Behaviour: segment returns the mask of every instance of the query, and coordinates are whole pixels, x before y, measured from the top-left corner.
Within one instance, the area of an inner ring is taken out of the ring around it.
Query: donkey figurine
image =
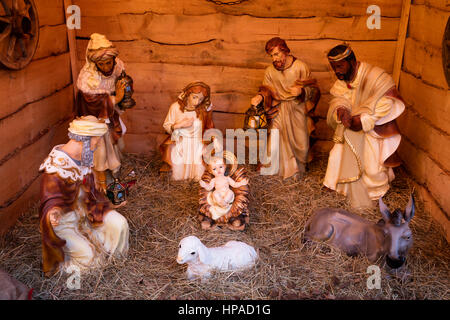
[[[406,255],[412,244],[412,233],[409,227],[409,223],[413,217],[415,212],[415,204],[413,194],[412,194],[404,212],[398,209],[391,213],[380,197],[379,204],[382,219],[376,224],[368,221],[357,215],[341,209],[337,209],[327,208],[316,211],[306,224],[305,232],[304,236],[305,240],[322,241],[327,241],[332,245],[342,250],[347,254],[351,256],[359,255],[366,255],[371,262],[374,262],[382,256],[386,255],[386,263],[392,268],[398,268],[402,266],[406,260]]]

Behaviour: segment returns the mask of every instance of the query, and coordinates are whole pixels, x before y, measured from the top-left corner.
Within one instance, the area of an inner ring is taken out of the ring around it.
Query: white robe
[[[205,169],[203,163],[203,153],[204,147],[202,138],[202,122],[197,116],[195,111],[181,111],[179,103],[175,102],[170,106],[169,111],[165,119],[163,126],[167,133],[171,135],[171,139],[175,142],[175,146],[172,150],[171,156],[172,168],[172,178],[175,180],[191,180],[200,181]],[[192,126],[187,128],[176,129],[172,132],[171,126],[185,118],[193,118],[194,122]]]
[[[355,79],[349,85],[344,81],[338,79],[330,91],[334,98],[330,103],[330,108],[327,122],[336,128],[335,141],[339,140],[330,152],[326,174],[324,181],[325,186],[342,194],[350,196],[350,200],[353,207],[366,207],[372,205],[371,200],[376,200],[383,196],[389,189],[389,182],[395,178],[392,168],[384,167],[384,161],[395,152],[399,145],[401,138],[400,133],[387,138],[382,138],[374,130],[374,126],[384,124],[397,118],[405,109],[403,102],[398,99],[380,94],[385,93],[395,85],[391,77],[379,68],[370,66],[366,63],[361,62]],[[356,132],[345,128],[337,118],[336,109],[341,106],[345,107],[351,112],[352,116],[360,114],[363,131]],[[375,88],[377,93],[372,93]]]

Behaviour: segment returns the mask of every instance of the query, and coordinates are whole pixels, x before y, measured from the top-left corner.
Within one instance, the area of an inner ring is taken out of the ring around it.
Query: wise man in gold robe
[[[389,182],[395,178],[392,168],[400,165],[400,160],[396,153],[401,139],[396,120],[404,111],[405,106],[390,75],[380,68],[357,60],[350,46],[344,44],[334,47],[328,54],[328,59],[338,79],[330,90],[333,97],[328,111],[327,122],[335,130],[334,139],[335,144],[330,153],[324,184],[328,188],[348,196],[352,206],[357,208],[373,206],[372,200],[377,200],[389,190]]]
[[[117,175],[121,165],[120,152],[120,147],[124,147],[121,138],[126,133],[126,128],[120,116],[124,111],[120,110],[117,105],[121,102],[124,96],[126,84],[124,81],[115,81],[125,69],[124,63],[118,57],[119,52],[113,44],[103,35],[97,33],[93,33],[88,44],[86,54],[86,62],[79,75],[77,82],[78,92],[76,104],[76,115],[81,116],[92,115],[100,119],[104,119],[108,126],[109,130],[100,141],[94,157],[94,169],[101,187],[105,192],[106,188],[106,173],[109,169],[113,176]]]
[[[269,175],[278,174],[284,178],[288,178],[297,174],[303,176],[309,153],[309,136],[313,128],[313,122],[308,117],[308,112],[312,112],[318,101],[320,94],[315,79],[311,79],[311,72],[306,64],[290,54],[290,49],[282,38],[277,37],[271,39],[266,43],[265,50],[267,54],[271,56],[272,64],[266,69],[263,82],[258,93],[250,102],[254,107],[263,102],[269,124],[269,136],[267,146],[268,157],[262,161],[263,165],[260,165],[261,174]],[[279,135],[273,135],[274,129],[278,131]],[[276,136],[279,136],[279,141],[274,141]]]

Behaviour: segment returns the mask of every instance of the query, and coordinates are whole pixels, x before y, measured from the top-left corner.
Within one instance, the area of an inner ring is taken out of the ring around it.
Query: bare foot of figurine
[[[243,231],[245,228],[245,224],[242,224],[240,220],[236,220],[232,222],[234,223],[228,224],[228,228],[235,231]]]
[[[161,174],[163,172],[169,172],[171,171],[171,167],[166,163],[163,163],[162,167],[160,169]]]
[[[216,224],[212,225],[210,221],[205,220],[201,222],[201,228],[204,230],[209,230],[209,231],[213,230],[217,228],[217,225]]]

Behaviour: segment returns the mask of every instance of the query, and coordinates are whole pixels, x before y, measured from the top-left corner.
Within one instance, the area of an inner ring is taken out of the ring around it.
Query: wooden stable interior
[[[294,55],[308,64],[320,85],[322,96],[315,114],[318,118],[315,149],[322,152],[330,151],[332,132],[325,121],[330,97],[329,91],[335,78],[326,59],[327,50],[344,41],[351,45],[359,59],[381,67],[398,78],[399,90],[408,107],[398,122],[403,136],[399,152],[407,171],[415,181],[417,193],[425,205],[425,210],[441,225],[446,238],[450,241],[450,147],[450,98],[443,65],[443,39],[450,8],[448,0],[367,0],[354,1],[332,0],[309,1],[279,0],[250,0],[234,5],[220,5],[207,0],[138,0],[128,1],[106,0],[35,0],[39,15],[40,31],[39,45],[31,63],[19,72],[0,68],[0,178],[0,233],[5,233],[27,209],[38,201],[40,179],[39,166],[54,145],[65,141],[68,124],[73,117],[74,85],[78,73],[85,61],[85,52],[90,33],[104,33],[118,48],[127,70],[134,80],[136,107],[126,112],[124,118],[128,131],[125,136],[126,152],[147,154],[155,151],[165,137],[162,124],[169,107],[186,84],[194,80],[202,80],[211,86],[214,109],[214,122],[219,129],[241,128],[250,99],[256,92],[262,80],[265,67],[271,63],[264,50],[265,41],[275,36],[285,38]],[[67,30],[65,8],[72,4],[81,8],[81,30]],[[378,5],[381,9],[381,28],[369,30],[367,26],[369,5]]]

